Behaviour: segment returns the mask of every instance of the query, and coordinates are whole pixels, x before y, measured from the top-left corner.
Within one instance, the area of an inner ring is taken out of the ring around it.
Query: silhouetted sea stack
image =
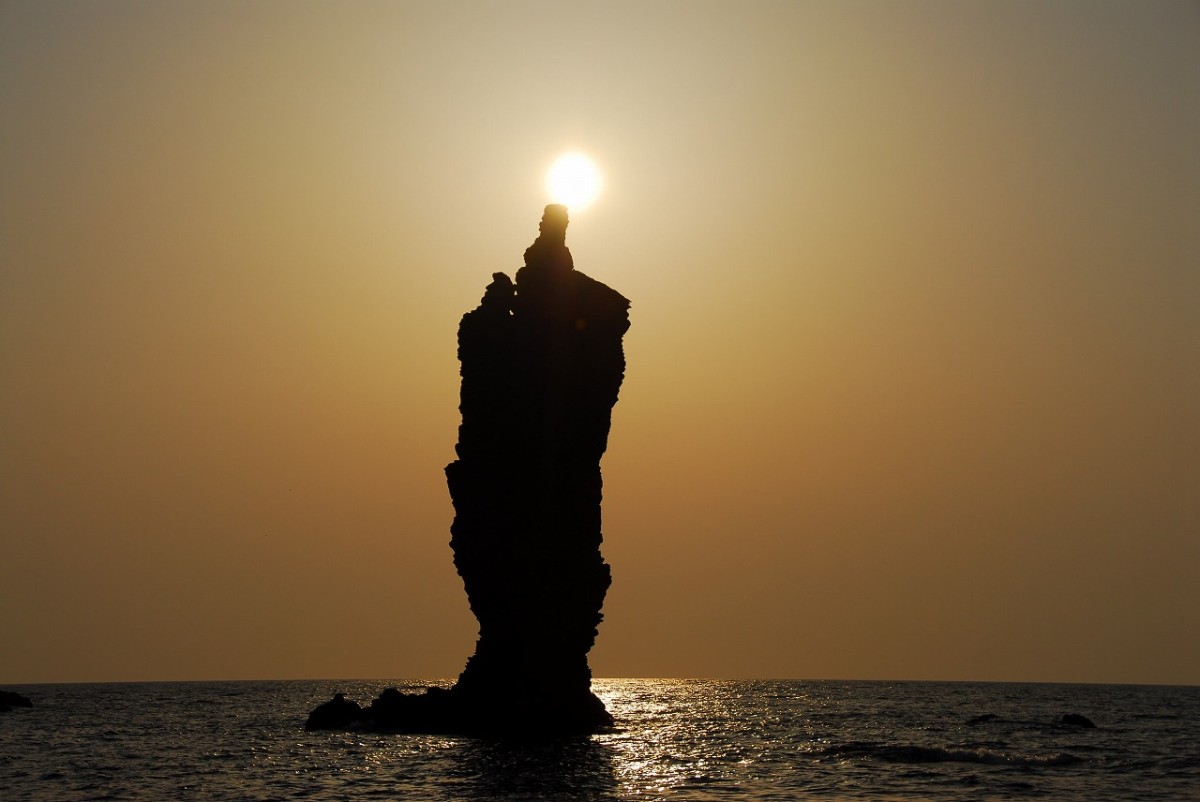
[[[587,655],[595,640],[611,572],[600,554],[602,481],[599,463],[607,445],[611,415],[625,371],[622,337],[629,327],[627,298],[576,270],[564,239],[568,221],[565,206],[546,206],[537,240],[525,251],[525,264],[512,279],[496,272],[478,308],[463,316],[458,339],[462,375],[458,459],[445,468],[456,515],[451,529],[454,560],[480,628],[476,649],[453,688],[413,696],[390,689],[357,715],[344,699],[322,705],[308,718],[307,729],[352,728],[420,732],[506,733],[592,733],[612,725],[612,718],[592,691]]]

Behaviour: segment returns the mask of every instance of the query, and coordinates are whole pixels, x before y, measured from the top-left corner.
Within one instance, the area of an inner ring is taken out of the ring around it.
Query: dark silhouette
[[[306,723],[306,729],[317,730],[346,729],[362,718],[362,707],[356,702],[346,700],[343,693],[337,692],[331,700],[317,707],[310,714]]]
[[[536,240],[527,250],[515,284],[504,273],[495,273],[478,308],[463,316],[458,339],[462,375],[458,459],[445,468],[456,515],[451,529],[454,560],[480,628],[476,649],[452,690],[432,689],[419,696],[388,689],[365,710],[339,696],[312,712],[307,729],[354,727],[406,731],[484,733],[488,732],[591,733],[613,724],[611,716],[591,690],[587,654],[595,639],[611,571],[600,555],[602,482],[599,462],[606,448],[611,415],[624,374],[623,336],[628,327],[628,299],[576,270],[564,239],[568,221],[566,207],[551,204],[545,210]]]
[[[32,702],[27,698],[18,693],[4,690],[0,690],[0,712],[9,712],[16,707],[32,707]]]

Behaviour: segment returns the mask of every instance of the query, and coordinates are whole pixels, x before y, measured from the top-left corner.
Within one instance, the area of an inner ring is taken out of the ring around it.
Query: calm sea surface
[[[442,682],[314,681],[44,685],[6,686],[31,698],[36,707],[0,714],[0,800],[472,800],[790,800],[899,799],[1200,800],[1200,687],[880,682],[661,680],[597,680],[596,689],[619,721],[617,732],[585,739],[497,740],[434,736],[307,733],[301,728],[308,711],[337,691],[366,702],[388,685],[413,689]],[[1057,724],[1065,713],[1080,713],[1098,724],[1095,730]],[[968,722],[987,713],[996,717],[980,723]]]

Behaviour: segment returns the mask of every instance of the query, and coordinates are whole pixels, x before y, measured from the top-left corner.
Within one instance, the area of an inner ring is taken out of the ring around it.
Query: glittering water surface
[[[35,708],[0,714],[0,800],[358,800],[679,800],[906,799],[1200,800],[1200,688],[1018,684],[667,680],[597,680],[595,688],[619,721],[618,731],[590,738],[497,740],[436,736],[305,733],[301,728],[307,711],[337,691],[366,702],[387,685],[416,689],[432,682],[318,681],[9,686],[34,700]],[[1081,713],[1097,723],[1095,730],[1057,724],[1064,713]],[[995,718],[970,724],[985,713]]]

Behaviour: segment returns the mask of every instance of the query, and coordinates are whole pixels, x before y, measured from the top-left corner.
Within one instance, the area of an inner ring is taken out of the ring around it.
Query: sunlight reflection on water
[[[366,701],[389,684],[416,691],[426,682],[280,682],[25,686],[36,707],[0,716],[0,797],[6,802],[99,798],[241,800],[396,798],[485,802],[782,799],[1023,799],[1033,795],[1056,799],[1194,799],[1200,776],[1193,722],[1200,716],[1200,689],[1123,686],[1073,686],[942,683],[752,682],[636,679],[595,681],[595,689],[619,722],[615,731],[589,738],[495,739],[353,733],[305,733],[301,729],[307,710],[336,690]],[[1067,710],[1091,713],[1101,726],[1093,731],[1056,724]],[[985,725],[967,724],[980,713],[996,713],[999,719]]]

